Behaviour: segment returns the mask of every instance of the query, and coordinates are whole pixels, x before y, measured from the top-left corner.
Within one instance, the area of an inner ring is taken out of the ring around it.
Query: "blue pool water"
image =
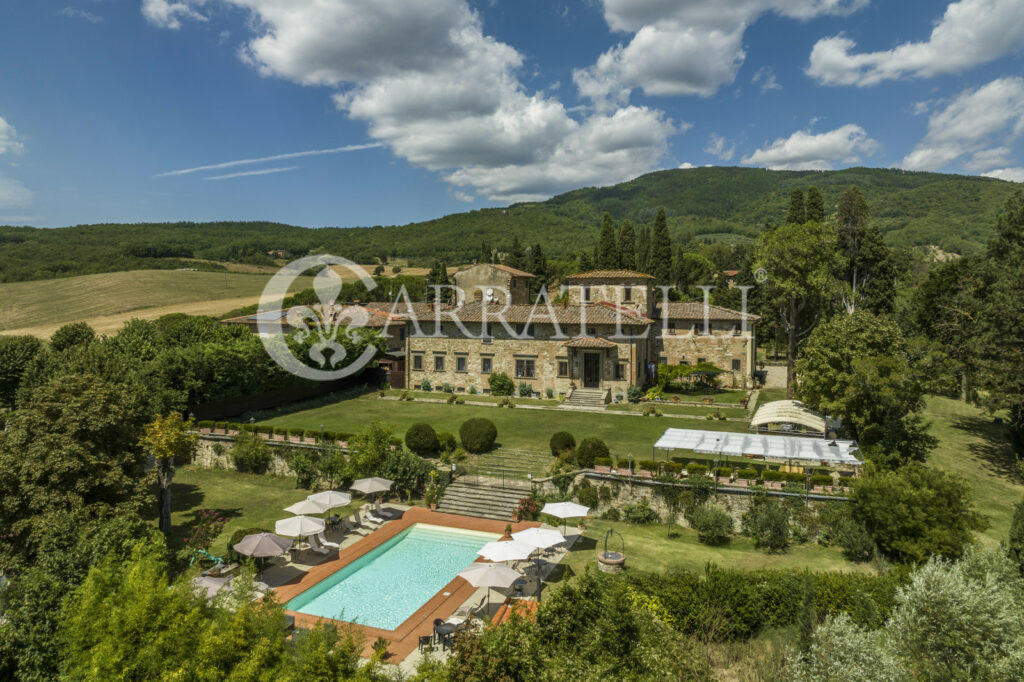
[[[477,551],[488,542],[498,539],[498,535],[422,524],[416,524],[289,601],[286,609],[392,631],[478,558]]]

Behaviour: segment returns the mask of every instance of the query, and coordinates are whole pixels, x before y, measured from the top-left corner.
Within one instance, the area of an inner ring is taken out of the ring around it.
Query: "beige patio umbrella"
[[[514,541],[496,541],[487,543],[476,553],[490,561],[497,562],[516,561],[528,558],[535,548],[526,544]]]
[[[326,506],[308,498],[295,503],[283,510],[297,515],[310,514],[322,514],[327,508]]]
[[[540,513],[563,519],[563,535],[565,531],[565,519],[572,518],[585,517],[589,512],[589,507],[571,502],[546,503]]]
[[[488,606],[490,606],[490,595],[492,587],[505,588],[511,587],[517,580],[523,577],[519,572],[499,563],[490,563],[476,562],[457,574],[475,587],[488,587]]]
[[[355,480],[349,489],[369,495],[376,493],[381,493],[389,491],[393,485],[393,481],[379,476]]]

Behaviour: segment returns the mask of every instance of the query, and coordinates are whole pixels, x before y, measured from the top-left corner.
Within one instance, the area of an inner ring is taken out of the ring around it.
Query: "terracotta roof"
[[[581,319],[590,324],[613,325],[619,322],[624,325],[652,325],[652,320],[632,311],[623,309],[620,315],[612,308],[599,304],[583,306],[576,305],[562,306],[553,303],[554,319],[553,321],[546,307],[527,304],[505,305],[486,305],[487,322],[499,323],[502,316],[509,324],[536,323],[547,324],[555,322],[561,325],[580,325]],[[454,313],[461,322],[482,322],[484,306],[480,303],[473,302],[458,308],[448,306],[443,309],[442,320],[449,320]],[[435,317],[433,312],[424,314],[421,319],[431,320]]]
[[[455,274],[459,274],[467,271],[473,267],[488,265],[508,273],[515,276],[526,277],[532,278],[536,276],[531,273],[508,266],[501,264],[477,263],[477,264],[456,272]]]
[[[579,348],[595,348],[600,349],[615,348],[616,344],[603,338],[595,337],[575,337],[562,345],[566,347]]]
[[[337,311],[337,315],[357,315],[362,312],[366,314],[366,322],[358,326],[374,328],[386,326],[389,322],[394,323],[402,319],[401,315],[391,315],[387,313],[388,308],[378,309],[355,304],[347,305],[342,304]],[[265,325],[291,326],[288,320],[289,312],[302,308],[315,308],[319,306],[297,306],[288,308],[270,311],[262,315],[258,313],[222,320],[222,322],[232,324],[255,324],[262,321]],[[417,305],[427,305],[425,304],[414,304],[414,310]],[[403,307],[402,312],[406,312]]]
[[[566,279],[628,279],[632,278],[653,279],[655,278],[648,274],[632,270],[622,269],[609,270],[594,270],[586,272],[569,275]]]
[[[679,302],[657,303],[656,308],[656,316],[660,318],[665,317],[669,319],[704,320],[704,303],[699,301],[690,301],[688,302]],[[710,320],[729,321],[742,321],[743,317],[742,312],[714,305],[708,305],[708,316]],[[748,312],[747,317],[748,322],[755,322],[760,320],[760,316]],[[667,304],[667,314],[663,314],[662,309]]]

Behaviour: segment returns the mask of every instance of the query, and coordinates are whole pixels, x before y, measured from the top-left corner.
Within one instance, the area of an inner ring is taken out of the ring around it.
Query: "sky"
[[[654,170],[714,165],[826,170],[861,165],[984,175],[1024,183],[1024,7],[1019,0],[550,0],[38,0],[0,3],[0,223],[57,226],[103,222],[266,220],[316,227],[403,224],[474,209],[542,199],[578,187],[611,185]]]

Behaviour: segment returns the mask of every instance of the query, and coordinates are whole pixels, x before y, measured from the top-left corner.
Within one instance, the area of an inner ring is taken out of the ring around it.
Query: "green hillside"
[[[262,222],[109,224],[50,229],[0,226],[0,283],[124,270],[183,267],[185,258],[272,265],[281,255],[331,252],[365,263],[382,256],[408,258],[412,264],[428,264],[437,257],[452,263],[467,262],[478,256],[481,241],[506,248],[515,234],[523,244],[541,243],[548,257],[564,255],[597,239],[600,213],[609,211],[617,221],[628,217],[636,223],[650,222],[658,205],[666,208],[674,241],[696,238],[721,241],[749,240],[767,223],[783,219],[791,189],[819,186],[828,207],[834,206],[842,190],[854,184],[861,188],[882,231],[893,246],[935,245],[949,252],[968,253],[978,250],[993,231],[994,217],[1006,198],[1021,185],[983,177],[861,168],[825,172],[716,167],[655,172],[612,187],[578,189],[543,202],[517,204],[504,208],[478,210],[400,226],[314,229]]]

